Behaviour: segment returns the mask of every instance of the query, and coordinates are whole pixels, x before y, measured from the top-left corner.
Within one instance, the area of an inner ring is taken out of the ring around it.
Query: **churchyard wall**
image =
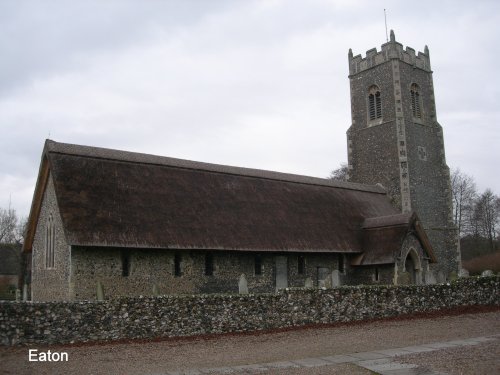
[[[393,286],[344,286],[336,288],[287,288],[275,294],[214,294],[124,298],[100,301],[62,302],[0,302],[0,344],[5,345],[44,344],[61,344],[107,340],[132,339],[145,339],[255,331],[310,325],[354,321],[434,311],[456,307],[480,305],[500,305],[500,276],[465,278],[448,284]]]

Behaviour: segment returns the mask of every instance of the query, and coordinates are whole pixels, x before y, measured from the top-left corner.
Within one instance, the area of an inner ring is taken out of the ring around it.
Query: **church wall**
[[[381,265],[359,266],[354,266],[348,276],[349,278],[349,285],[389,285],[393,284],[394,280],[394,264],[379,264]]]
[[[298,264],[298,253],[262,253],[227,251],[213,251],[213,275],[205,276],[205,259],[206,251],[178,251],[182,258],[181,266],[182,276],[175,276],[174,265],[176,251],[160,249],[134,249],[79,247],[73,246],[72,251],[72,275],[73,297],[77,300],[92,300],[97,298],[97,282],[102,283],[105,299],[126,296],[153,295],[153,285],[158,294],[226,293],[237,293],[240,276],[244,273],[250,293],[274,293],[276,276],[275,256],[286,256],[288,265],[288,287],[303,287],[307,278],[311,279],[314,286],[318,286],[318,268],[326,268],[328,274],[339,268],[339,256],[335,254],[299,254],[304,256],[305,266],[303,273],[299,275]],[[122,252],[128,252],[129,266],[129,275],[123,277]],[[260,275],[255,275],[255,257],[257,253],[261,256],[262,271]]]
[[[70,260],[69,247],[66,241],[55,193],[53,180],[51,175],[49,175],[46,189],[44,194],[39,217],[35,233],[32,251],[32,278],[31,282],[32,300],[37,301],[60,300],[66,300],[70,299],[69,272],[69,262]],[[45,243],[46,231],[49,216],[51,213],[54,221],[55,245],[54,268],[46,268],[46,247]]]
[[[382,123],[395,120],[394,97],[392,83],[392,71],[390,62],[386,62],[375,67],[359,73],[354,78],[350,77],[351,112],[353,128],[360,129]],[[369,89],[372,85],[376,85],[380,90],[382,109],[382,118],[370,121],[368,115],[368,101]]]
[[[385,167],[380,167],[381,162],[397,165],[398,161],[397,149],[396,130],[394,121],[358,130],[351,129],[348,135],[348,144],[356,144],[356,147],[349,147],[349,182],[359,182],[374,185],[378,183],[382,184],[387,190],[389,195],[396,207],[400,208],[401,204],[399,199],[400,189],[399,174],[397,169],[389,169]]]
[[[444,147],[443,130],[436,120],[432,73],[413,68],[413,66],[406,64],[401,64],[401,72],[402,82],[405,82],[403,92],[403,101],[405,112],[406,130],[411,199],[412,208],[419,216],[438,258],[438,264],[432,265],[436,278],[440,281],[449,280],[453,273],[457,274],[459,267],[459,258],[456,229],[453,223],[449,168],[446,164]],[[410,101],[410,87],[412,83],[416,83],[420,86],[422,119],[413,118]]]
[[[399,66],[402,95],[402,102],[406,124],[417,123],[427,124],[427,126],[438,127],[436,116],[436,110],[434,100],[434,91],[432,79],[432,72],[419,69],[415,69],[412,65],[401,62]],[[420,118],[414,118],[412,113],[411,104],[411,88],[412,84],[417,84],[419,88],[421,116]]]
[[[443,134],[441,126],[436,122],[434,112],[434,105],[431,73],[416,69],[407,64],[400,64],[400,68],[402,80],[402,96],[406,126],[406,136],[410,182],[410,189],[412,201],[412,209],[417,211],[419,217],[426,227],[445,227],[448,220],[452,220],[452,213],[451,202],[448,202],[449,186],[449,171],[446,165],[443,141]],[[417,83],[420,88],[422,118],[414,118],[412,114],[410,89],[411,83]]]
[[[387,168],[387,165],[398,165],[399,161],[395,115],[393,80],[390,62],[386,62],[359,73],[350,79],[352,124],[347,133],[349,174],[349,181],[370,184],[382,184],[387,190],[396,207],[401,207],[400,197],[400,185],[399,170],[395,168]],[[368,89],[374,84],[379,87],[381,96],[382,118],[370,121],[368,117]]]

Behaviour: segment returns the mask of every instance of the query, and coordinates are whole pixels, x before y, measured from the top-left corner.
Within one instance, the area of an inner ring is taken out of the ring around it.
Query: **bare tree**
[[[16,242],[16,231],[18,220],[15,210],[10,207],[10,204],[8,209],[0,208],[0,243],[12,243]]]
[[[493,193],[489,188],[484,193],[479,196],[476,202],[475,209],[475,217],[478,222],[477,227],[480,235],[488,239],[491,251],[495,250],[495,243],[500,216],[500,198]]]
[[[341,181],[348,181],[348,167],[347,163],[341,163],[340,167],[332,171],[329,176],[328,179],[332,180]]]
[[[472,209],[473,211],[474,201],[477,195],[475,182],[473,178],[463,173],[457,168],[452,171],[451,178],[451,182],[453,202],[453,208],[455,225],[456,225],[461,236],[466,234],[466,229],[463,222],[469,220],[465,226],[473,224],[470,221],[473,220]]]
[[[26,232],[27,231],[28,219],[27,217],[21,217],[18,221],[15,232],[15,239],[16,243],[24,243]]]

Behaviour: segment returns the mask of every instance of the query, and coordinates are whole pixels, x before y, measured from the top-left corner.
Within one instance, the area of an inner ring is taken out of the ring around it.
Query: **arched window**
[[[122,276],[124,277],[128,277],[130,274],[130,253],[127,249],[123,249],[121,253],[122,272]]]
[[[45,238],[45,262],[46,268],[54,268],[55,262],[55,229],[54,220],[51,212],[47,220]]]
[[[262,275],[262,258],[260,254],[256,254],[254,260],[254,274],[257,275]]]
[[[177,253],[175,253],[174,256],[174,276],[177,277],[183,276],[182,275],[182,271],[181,267],[182,259],[181,254]]]
[[[301,275],[305,273],[305,257],[302,255],[298,255],[297,262],[297,271],[299,275]]]
[[[381,110],[381,102],[380,89],[375,85],[374,85],[369,88],[368,102],[369,110],[369,118],[370,120],[374,120],[378,119],[382,117]]]
[[[414,118],[421,118],[421,114],[420,95],[420,90],[418,85],[414,83],[413,83],[410,90],[411,96],[411,104],[412,114]]]

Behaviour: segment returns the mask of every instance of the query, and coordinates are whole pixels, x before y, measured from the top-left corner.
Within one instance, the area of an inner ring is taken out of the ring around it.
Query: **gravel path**
[[[435,342],[456,340],[500,334],[500,309],[492,312],[473,313],[453,316],[441,316],[403,320],[389,320],[321,328],[314,328],[275,333],[264,333],[256,335],[241,335],[161,341],[157,342],[68,346],[34,347],[41,351],[63,351],[69,353],[69,361],[56,363],[28,362],[28,347],[0,348],[0,374],[117,374],[164,374],[170,371],[233,366],[321,357],[426,344]],[[447,349],[416,355],[398,357],[398,361],[424,365],[434,370],[454,374],[478,374],[499,373],[499,340],[472,347]],[[350,363],[307,369],[307,374],[370,374],[371,372]],[[304,369],[288,369],[268,371],[264,374],[304,374]]]
[[[497,342],[486,343],[476,346],[469,346],[443,349],[434,355],[419,354],[397,357],[397,361],[402,363],[415,364],[422,368],[445,373],[451,375],[476,374],[500,374],[500,345],[498,340]]]

